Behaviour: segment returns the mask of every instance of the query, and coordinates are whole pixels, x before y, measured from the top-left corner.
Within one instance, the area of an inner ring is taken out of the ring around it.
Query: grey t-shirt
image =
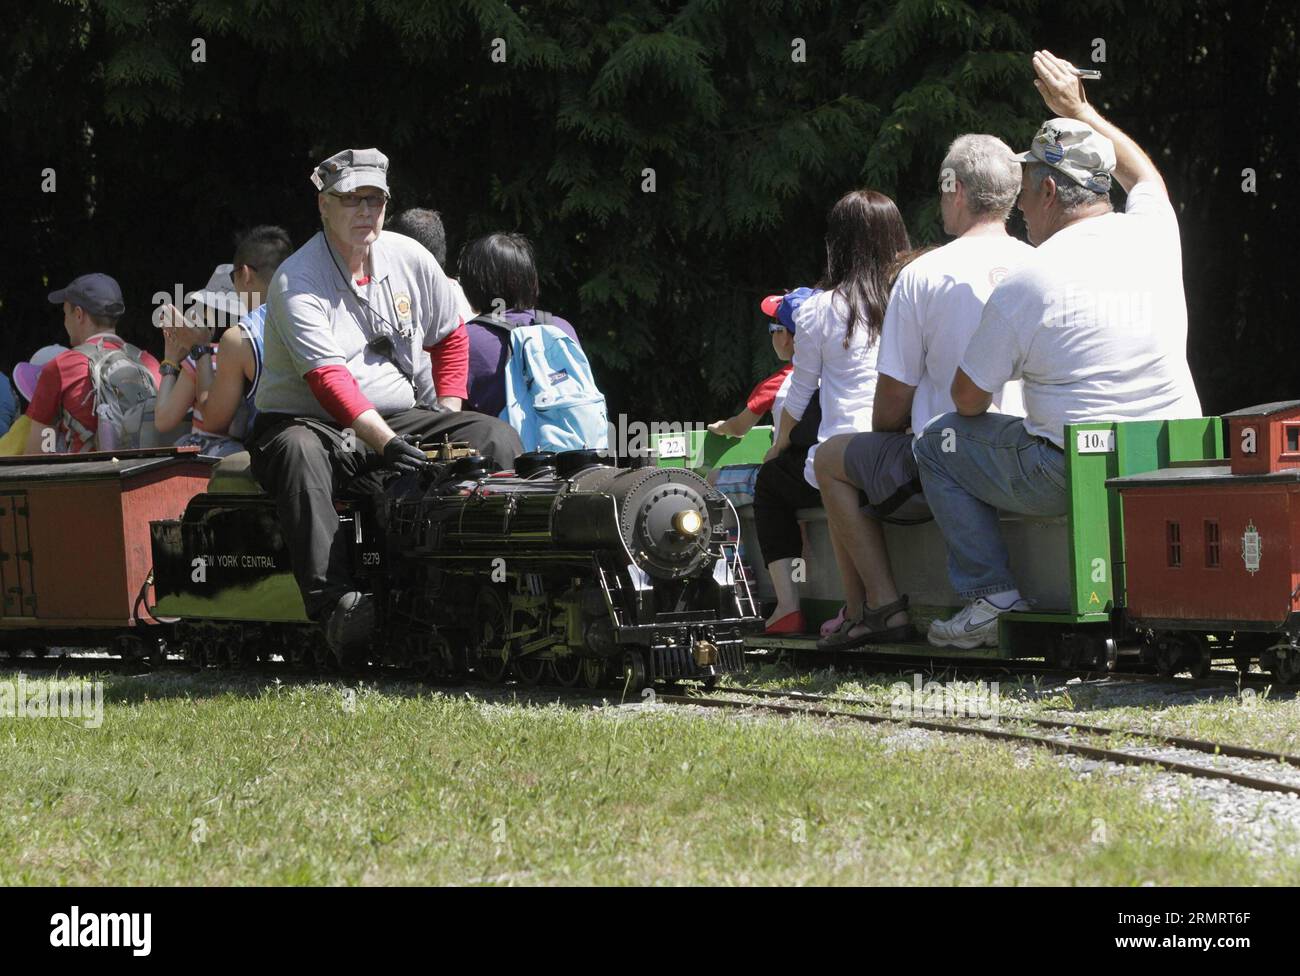
[[[258,411],[331,419],[304,379],[305,374],[322,366],[343,365],[355,376],[361,392],[384,417],[422,403],[433,404],[435,396],[428,348],[456,330],[460,320],[454,291],[437,261],[415,240],[384,230],[371,247],[371,277],[367,286],[354,285],[342,258],[328,243],[324,233],[317,234],[279,266],[267,296],[263,370],[255,400]],[[385,339],[392,352],[387,355],[375,346]]]

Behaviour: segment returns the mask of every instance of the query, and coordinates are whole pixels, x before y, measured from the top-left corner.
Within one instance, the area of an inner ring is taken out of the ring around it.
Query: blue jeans
[[[966,600],[1016,588],[999,525],[998,510],[1053,517],[1067,513],[1069,505],[1064,453],[1046,441],[1028,433],[1020,417],[989,413],[970,418],[951,412],[933,421],[914,447],[926,499],[947,543],[949,576],[954,590]]]

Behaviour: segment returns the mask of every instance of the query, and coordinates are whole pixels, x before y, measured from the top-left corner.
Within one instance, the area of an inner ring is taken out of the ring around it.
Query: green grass
[[[1168,811],[1142,799],[1141,778],[1079,777],[1046,754],[975,740],[948,740],[928,748],[908,748],[893,729],[655,707],[597,708],[580,701],[512,701],[510,694],[486,689],[450,692],[391,682],[363,687],[351,702],[343,684],[164,674],[106,678],[104,723],[98,730],[59,720],[0,719],[0,746],[7,782],[0,804],[0,884],[694,884],[701,883],[1058,884],[1288,884],[1300,863],[1252,855],[1190,802]],[[1093,842],[1103,821],[1106,843]]]

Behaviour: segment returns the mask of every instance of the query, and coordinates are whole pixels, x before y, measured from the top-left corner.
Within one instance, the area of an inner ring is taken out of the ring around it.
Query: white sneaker
[[[1028,611],[1031,605],[1022,598],[1007,609],[998,608],[983,598],[978,598],[949,620],[936,620],[931,623],[927,635],[929,643],[938,647],[951,647],[971,649],[983,646],[998,647],[998,618],[1003,614],[1014,611]]]

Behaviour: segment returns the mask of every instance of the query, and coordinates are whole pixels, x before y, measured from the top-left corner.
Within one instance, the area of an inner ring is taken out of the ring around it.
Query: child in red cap
[[[780,412],[789,384],[795,332],[794,312],[803,301],[812,294],[812,289],[800,288],[783,295],[771,295],[764,299],[760,306],[765,314],[774,319],[769,325],[773,349],[783,364],[781,368],[755,385],[748,396],[745,409],[730,418],[709,424],[708,430],[713,433],[734,438],[743,437],[770,410],[774,427],[779,426]]]

